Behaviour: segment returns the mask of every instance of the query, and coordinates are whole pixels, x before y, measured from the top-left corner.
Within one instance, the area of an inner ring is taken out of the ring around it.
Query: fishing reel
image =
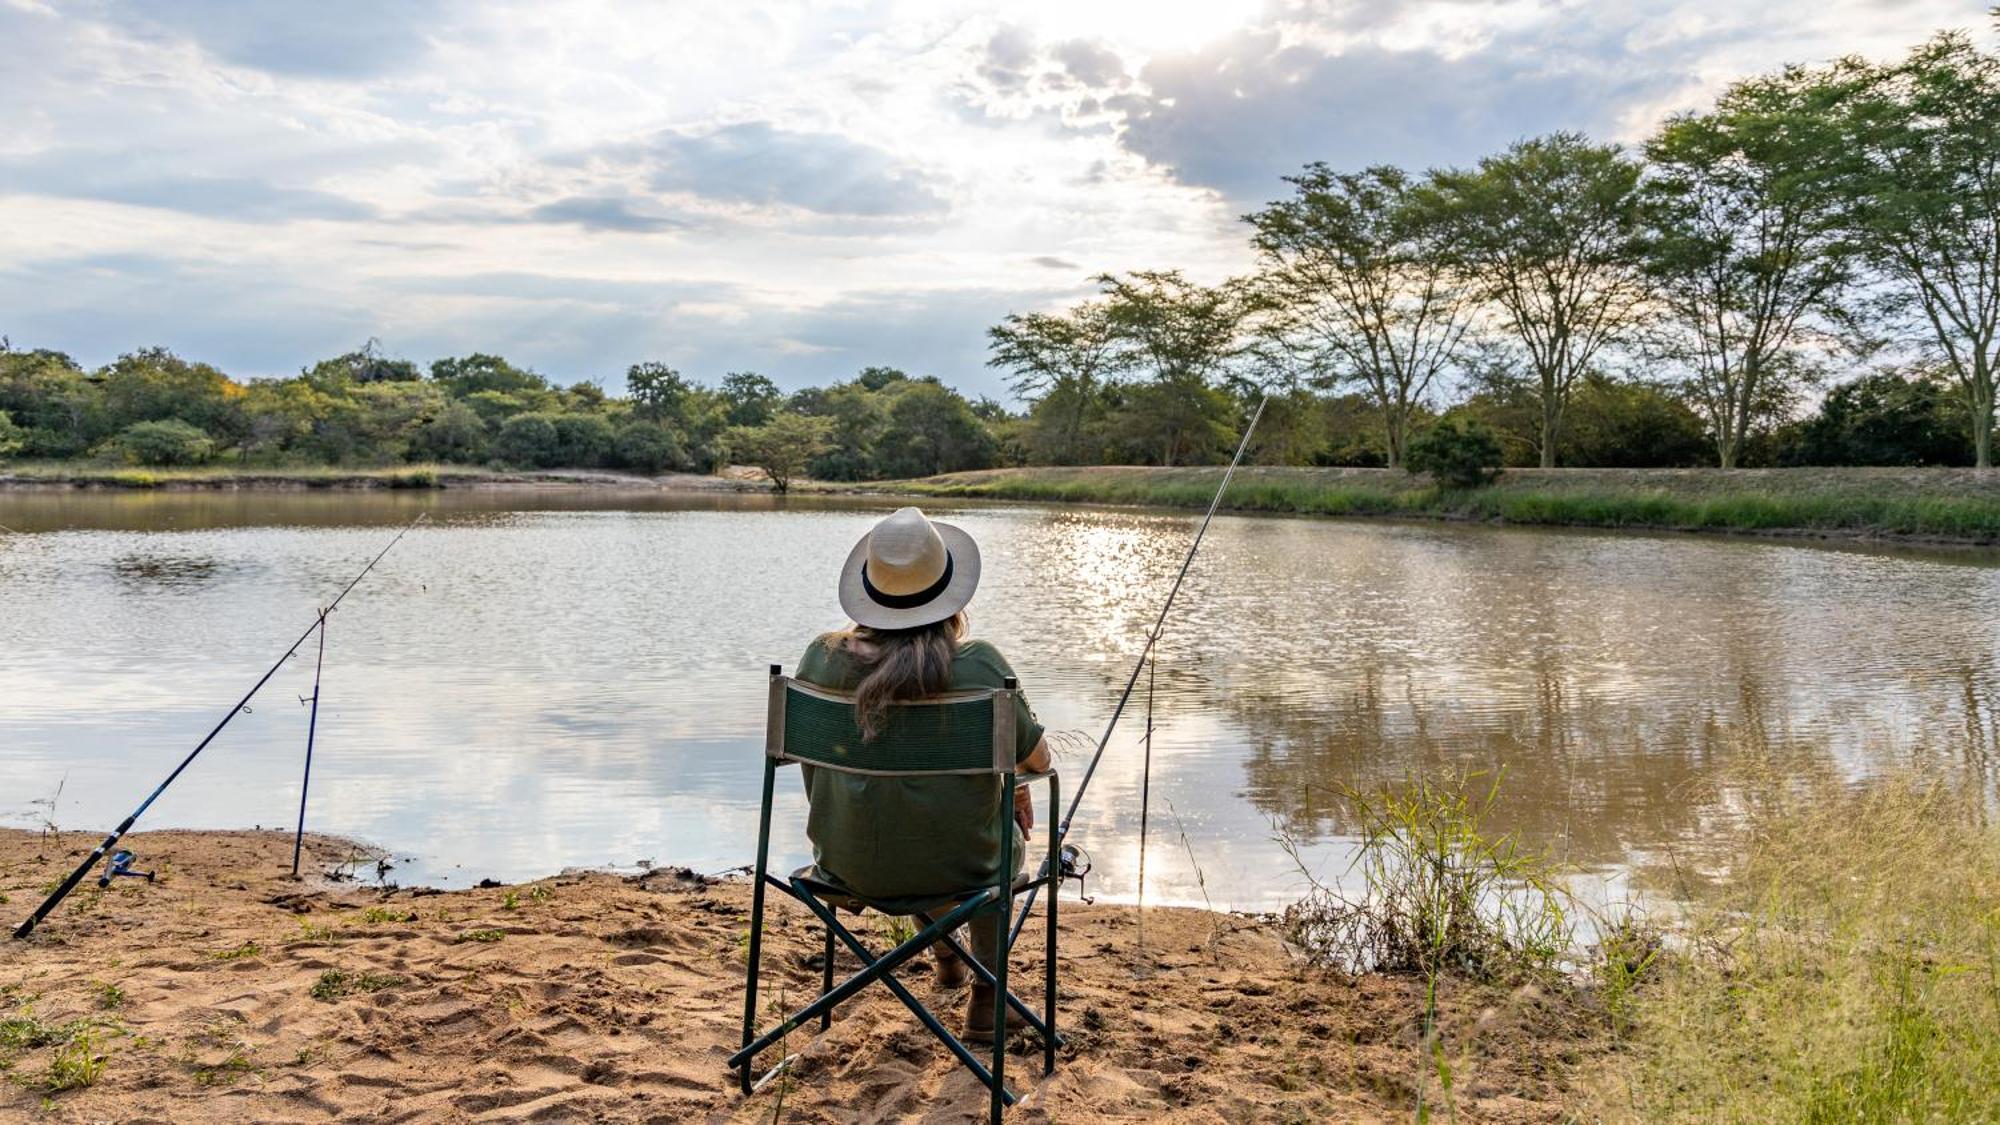
[[[108,858],[105,871],[98,879],[98,888],[108,887],[116,877],[143,877],[149,884],[155,881],[156,872],[132,870],[132,866],[136,859],[136,854],[129,850],[122,849],[115,852]]]
[[[1059,850],[1058,856],[1060,879],[1065,880],[1073,880],[1077,883],[1079,900],[1090,905],[1095,899],[1085,893],[1085,877],[1093,867],[1087,853],[1077,845],[1064,843]]]

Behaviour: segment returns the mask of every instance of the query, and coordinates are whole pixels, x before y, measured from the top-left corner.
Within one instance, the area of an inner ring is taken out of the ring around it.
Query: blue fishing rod
[[[1063,817],[1055,830],[1058,859],[1065,876],[1079,878],[1089,868],[1080,864],[1082,851],[1066,843],[1075,815],[1140,678],[1148,666],[1170,612],[1232,478],[1242,460],[1268,402],[1268,394],[1260,400],[1243,433],[1238,446],[1210,502],[1120,697]],[[1029,887],[1009,939],[1009,947],[1019,936],[1042,884],[1038,882]],[[1149,720],[1147,736],[1146,780],[1149,788],[1151,757],[1151,724]],[[1044,860],[1043,879],[1048,874]]]
[[[331,603],[317,614],[314,621],[182,761],[97,847],[13,933],[15,939],[25,939],[44,920],[111,850],[147,810],[215,739],[237,715],[247,710],[250,701],[314,633],[323,629],[326,615],[332,613],[340,603],[409,531],[427,518],[427,514],[420,514],[404,528],[346,585]],[[113,875],[130,874],[131,852],[118,852],[101,883],[107,883]]]

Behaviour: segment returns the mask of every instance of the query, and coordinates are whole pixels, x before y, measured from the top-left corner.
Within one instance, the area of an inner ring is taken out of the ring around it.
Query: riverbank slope
[[[1247,467],[1239,470],[1222,504],[1226,510],[1340,516],[1400,516],[1547,525],[1898,538],[1977,544],[2000,544],[2000,470],[1927,468],[1673,469],[1510,469],[1486,489],[1444,489],[1397,469]],[[1189,507],[1206,507],[1222,477],[1222,468],[1044,467],[987,470],[857,486],[865,490],[922,496]]]
[[[309,882],[289,881],[290,836],[271,832],[154,832],[128,841],[159,882],[126,879],[102,893],[88,882],[26,942],[6,946],[0,968],[0,1115],[66,1120],[527,1120],[800,1122],[984,1120],[985,1092],[880,988],[843,1008],[830,1033],[798,1032],[794,1080],[742,1099],[723,1064],[738,1038],[749,886],[662,868],[634,878],[595,872],[457,892],[374,888],[324,877],[357,866],[353,844],[309,837]],[[1299,966],[1268,921],[1187,910],[1148,910],[1143,953],[1134,909],[1064,904],[1064,1020],[1072,1039],[1054,1077],[1040,1075],[1039,1054],[1015,1053],[1008,1072],[1025,1099],[1009,1122],[1409,1120],[1425,1070],[1419,1048],[1423,983],[1410,977],[1339,977]],[[1442,1017],[1459,1047],[1450,1061],[1460,1121],[1560,1121],[1572,1080],[1603,1054],[1602,1036],[1565,1000],[1535,990],[1454,989]],[[0,831],[0,898],[9,928],[97,841],[93,835]],[[818,933],[803,910],[779,905],[772,914],[764,987],[775,1007],[800,1005],[817,990]],[[904,977],[954,1025],[964,1004],[919,969]],[[1039,978],[1038,941],[1025,941],[1015,963],[1026,996]]]

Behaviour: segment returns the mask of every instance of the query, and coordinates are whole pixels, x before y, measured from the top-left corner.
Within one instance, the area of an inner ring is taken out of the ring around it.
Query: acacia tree
[[[1469,325],[1471,306],[1458,273],[1443,254],[1435,216],[1413,203],[1414,182],[1403,170],[1381,165],[1356,173],[1337,173],[1317,162],[1285,181],[1295,186],[1295,195],[1244,218],[1256,229],[1252,241],[1260,256],[1259,290],[1268,297],[1268,333],[1317,385],[1353,382],[1364,388],[1380,414],[1390,466],[1402,464],[1412,422],[1434,383],[1452,361]]]
[[[1996,374],[2000,372],[2000,54],[1982,52],[1962,33],[1943,33],[1917,48],[1901,64],[1880,67],[1849,59],[1827,78],[1831,89],[1843,97],[1847,166],[1839,190],[1852,235],[1868,260],[1895,288],[1881,304],[1896,319],[1913,316],[1954,377],[1971,416],[1976,465],[1991,468]]]
[[[1819,75],[1793,68],[1780,74],[1743,81],[1724,92],[1713,111],[1673,116],[1644,147],[1650,170],[1641,190],[1646,269],[1668,324],[1655,343],[1661,355],[1688,370],[1687,388],[1710,426],[1721,468],[1737,467],[1751,431],[1775,412],[1807,369],[1804,347],[1830,344],[1848,319],[1840,301],[1854,274],[1833,190],[1839,146],[1827,90]]]
[[[1045,448],[1050,460],[1061,465],[1084,461],[1084,433],[1091,411],[1106,383],[1121,374],[1129,354],[1121,348],[1105,301],[1086,301],[1061,314],[1034,313],[1007,316],[1000,325],[989,328],[989,365],[1011,371],[1010,386],[1017,397],[1044,407],[1059,421]]]
[[[1126,400],[1126,420],[1135,437],[1159,449],[1163,466],[1204,459],[1229,440],[1234,403],[1214,384],[1248,348],[1242,330],[1252,305],[1239,285],[1204,286],[1191,282],[1178,269],[1098,276],[1105,300],[1105,318],[1116,345],[1118,367],[1150,369],[1152,381],[1132,389]]]
[[[732,457],[765,470],[776,492],[787,492],[793,480],[802,474],[811,460],[831,448],[832,421],[784,411],[775,414],[761,425],[731,427],[724,436],[726,445]]]
[[[1498,308],[1504,330],[1525,354],[1540,418],[1537,442],[1541,467],[1555,467],[1563,423],[1571,392],[1602,350],[1631,329],[1644,303],[1635,250],[1639,167],[1614,145],[1594,145],[1579,133],[1562,132],[1517,143],[1501,154],[1481,160],[1476,169],[1435,172],[1415,197],[1445,233],[1439,244],[1447,262],[1463,272],[1477,296]]]

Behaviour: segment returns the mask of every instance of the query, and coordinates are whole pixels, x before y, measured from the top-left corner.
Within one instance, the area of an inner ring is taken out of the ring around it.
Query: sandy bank
[[[311,838],[312,881],[289,881],[290,837],[278,833],[153,832],[129,840],[159,883],[125,880],[101,894],[89,882],[28,941],[0,945],[0,1116],[82,1121],[460,1120],[721,1121],[954,1121],[983,1119],[984,1091],[879,988],[844,1008],[825,1037],[796,1036],[802,1056],[789,1091],[739,1098],[722,1063],[737,1039],[748,885],[662,869],[640,877],[575,873],[519,886],[447,892],[383,889],[324,878],[356,857],[350,843]],[[1008,1118],[1020,1122],[1409,1120],[1424,1067],[1417,1048],[1421,982],[1404,978],[1342,978],[1300,969],[1269,923],[1187,910],[1148,910],[1143,953],[1132,908],[1064,904],[1064,1020],[1074,1039],[1052,1078],[1021,1053],[1009,1071],[1026,1100]],[[1572,1079],[1602,1052],[1569,1002],[1535,992],[1453,990],[1444,1009],[1461,1121],[1559,1121]],[[0,909],[10,929],[97,840],[90,834],[0,831]],[[777,909],[764,989],[796,1006],[816,988],[817,935],[801,909]],[[104,1067],[92,1086],[50,1094],[43,1085],[65,1042],[87,1034]],[[918,971],[908,982],[955,1021],[964,1002]],[[1038,981],[1039,957],[1029,948],[1014,964]]]

